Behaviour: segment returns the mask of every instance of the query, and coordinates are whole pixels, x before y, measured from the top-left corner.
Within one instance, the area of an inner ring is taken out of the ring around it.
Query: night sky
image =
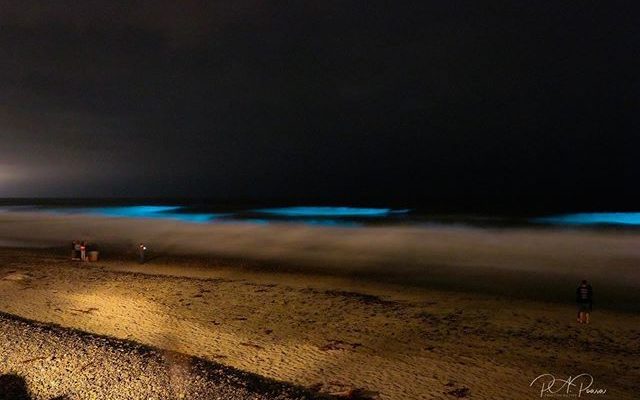
[[[591,1],[209,1],[21,1],[0,1],[0,197],[204,197],[218,199],[287,200],[332,203],[392,203],[429,206],[517,208],[640,209],[640,123],[640,7],[637,2]]]

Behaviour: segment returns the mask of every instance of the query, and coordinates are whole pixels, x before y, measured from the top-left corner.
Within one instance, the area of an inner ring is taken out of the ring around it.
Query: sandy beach
[[[1,1],[0,31],[0,400],[640,400],[640,186],[639,127],[640,2],[528,1],[358,1],[150,0]]]
[[[564,376],[588,373],[594,377],[593,387],[607,388],[607,399],[636,399],[640,370],[640,315],[613,309],[596,309],[590,326],[576,324],[573,304],[529,300],[470,291],[438,290],[292,270],[284,272],[253,264],[240,264],[209,258],[191,258],[162,255],[141,266],[128,253],[119,253],[96,263],[70,262],[65,250],[4,248],[0,250],[0,311],[13,315],[191,355],[281,381],[289,382],[323,393],[341,394],[354,389],[378,399],[404,399],[491,398],[528,399],[540,397],[539,388],[529,386],[534,377],[547,373]]]
[[[0,400],[64,400],[87,399],[114,400],[187,399],[272,400],[299,400],[320,398],[321,396],[298,387],[277,382],[201,359],[124,340],[120,340],[53,325],[40,323],[0,313]]]

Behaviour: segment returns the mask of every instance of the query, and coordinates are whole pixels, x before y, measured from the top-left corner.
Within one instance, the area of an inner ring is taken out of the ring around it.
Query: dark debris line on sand
[[[275,381],[198,358],[161,350],[130,342],[31,321],[0,312],[0,386],[0,400],[20,398],[37,400],[64,399],[102,399],[107,400],[162,399],[250,399],[254,400],[325,399],[330,397],[318,395],[299,387]]]

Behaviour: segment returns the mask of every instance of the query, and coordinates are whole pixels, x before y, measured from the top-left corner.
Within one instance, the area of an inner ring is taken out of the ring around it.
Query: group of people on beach
[[[89,253],[96,250],[96,246],[87,242],[88,241],[73,240],[71,243],[71,260],[76,261],[90,261]],[[138,260],[140,264],[145,263],[146,259],[147,247],[142,243],[140,243],[137,250],[138,254]]]
[[[89,261],[88,252],[94,250],[94,246],[91,245],[86,241],[73,240],[71,244],[71,260],[76,261]]]

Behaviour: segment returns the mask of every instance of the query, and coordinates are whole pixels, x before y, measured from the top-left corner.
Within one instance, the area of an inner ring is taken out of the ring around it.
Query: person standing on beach
[[[84,241],[82,241],[80,245],[80,259],[83,261],[87,261],[86,256],[86,242]]]
[[[145,258],[146,246],[142,243],[140,243],[138,249],[139,263],[142,264],[145,262]]]
[[[73,259],[75,260],[79,260],[80,259],[80,255],[81,247],[80,242],[76,240],[75,242],[74,240],[74,255]]]
[[[578,322],[582,324],[583,323],[589,324],[590,320],[590,313],[592,310],[592,302],[593,290],[591,285],[586,280],[582,280],[581,283],[576,290],[576,300],[578,307]]]

